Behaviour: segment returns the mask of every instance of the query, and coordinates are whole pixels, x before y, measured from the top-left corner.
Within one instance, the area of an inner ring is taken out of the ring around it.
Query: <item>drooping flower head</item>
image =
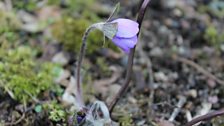
[[[115,20],[114,20],[110,22],[102,23],[97,24],[96,27],[97,28],[103,32],[105,36],[106,36],[110,39],[111,39],[114,44],[120,48],[126,53],[129,53],[131,48],[132,48],[136,45],[137,41],[137,34],[139,31],[139,24],[136,22],[129,19],[120,18]]]
[[[132,48],[136,45],[137,41],[137,34],[139,31],[139,24],[137,22],[127,19],[126,19],[121,18],[117,19],[111,22],[112,23],[117,23],[118,27],[117,26],[117,31],[114,37],[113,36],[112,42],[117,46],[121,48],[124,52],[129,53],[131,48]]]

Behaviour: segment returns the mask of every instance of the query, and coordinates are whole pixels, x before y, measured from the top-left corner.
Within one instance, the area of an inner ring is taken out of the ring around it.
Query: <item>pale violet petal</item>
[[[137,36],[135,36],[131,38],[122,38],[115,36],[112,40],[115,45],[121,48],[124,52],[129,53],[130,52],[130,48],[132,48],[136,45],[137,41]]]
[[[139,31],[139,24],[136,22],[129,19],[119,18],[120,19],[113,20],[112,23],[116,23],[114,22],[118,23],[118,30],[116,36],[124,38],[129,38],[135,36]]]

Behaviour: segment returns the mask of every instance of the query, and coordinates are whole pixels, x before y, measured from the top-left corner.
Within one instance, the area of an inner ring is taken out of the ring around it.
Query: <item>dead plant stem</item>
[[[184,125],[187,126],[191,126],[200,122],[203,121],[209,120],[215,117],[219,116],[224,115],[224,109],[219,110],[215,111],[214,111],[204,115],[198,117],[192,120],[186,124]]]
[[[204,68],[192,61],[188,59],[176,56],[173,56],[173,59],[177,61],[188,65],[196,69],[196,70],[204,75],[209,78],[212,79],[218,83],[222,85],[224,85],[224,81],[220,79],[208,71],[204,69]]]

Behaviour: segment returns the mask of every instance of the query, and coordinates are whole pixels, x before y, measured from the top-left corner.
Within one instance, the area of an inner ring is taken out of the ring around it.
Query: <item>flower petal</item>
[[[117,22],[118,24],[118,30],[116,36],[124,38],[129,38],[135,36],[139,31],[139,24],[136,22],[129,19],[128,19],[121,18],[117,19],[111,22],[113,23]]]
[[[115,45],[121,48],[124,52],[129,53],[130,52],[130,48],[132,48],[136,45],[137,41],[137,36],[135,36],[131,38],[122,38],[115,36],[112,40]]]

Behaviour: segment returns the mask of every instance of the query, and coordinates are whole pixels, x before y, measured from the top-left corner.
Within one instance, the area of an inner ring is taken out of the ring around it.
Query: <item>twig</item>
[[[17,121],[9,123],[4,123],[5,126],[7,126],[10,125],[8,126],[15,125],[16,125],[22,121],[25,117],[25,113],[22,114],[22,115]]]
[[[166,106],[174,109],[179,107],[175,105],[173,105],[165,101],[164,102],[154,103],[153,106]]]
[[[135,48],[136,47],[132,48],[130,53],[128,57],[128,64],[127,71],[124,83],[119,91],[115,96],[112,101],[109,105],[109,109],[111,113],[113,109],[116,104],[121,97],[126,91],[129,85],[130,80],[132,72],[133,60],[134,58]],[[141,29],[141,25],[144,17],[145,12],[149,4],[150,0],[144,0],[139,11],[137,21],[139,24],[139,29]],[[139,37],[139,34],[138,35]]]
[[[21,117],[17,120],[15,122],[5,123],[3,124],[6,126],[7,126],[10,125],[8,126],[16,125],[22,121],[25,117],[26,110],[25,112],[26,108],[25,106],[24,109],[24,110]]]
[[[212,112],[209,113],[198,117],[192,120],[186,124],[184,125],[187,126],[191,126],[199,122],[209,120],[215,117],[219,116],[224,115],[224,109],[220,109],[222,110],[219,110]]]
[[[177,56],[173,56],[174,61],[175,60],[183,63],[189,65],[194,68],[198,71],[203,74],[209,78],[213,79],[213,80],[222,85],[224,85],[224,81],[218,78],[214,75],[200,66],[194,62],[188,59],[179,57]]]
[[[169,119],[170,122],[174,121],[176,117],[179,113],[182,107],[185,103],[186,102],[186,98],[182,96],[177,104],[177,108],[175,108]]]

